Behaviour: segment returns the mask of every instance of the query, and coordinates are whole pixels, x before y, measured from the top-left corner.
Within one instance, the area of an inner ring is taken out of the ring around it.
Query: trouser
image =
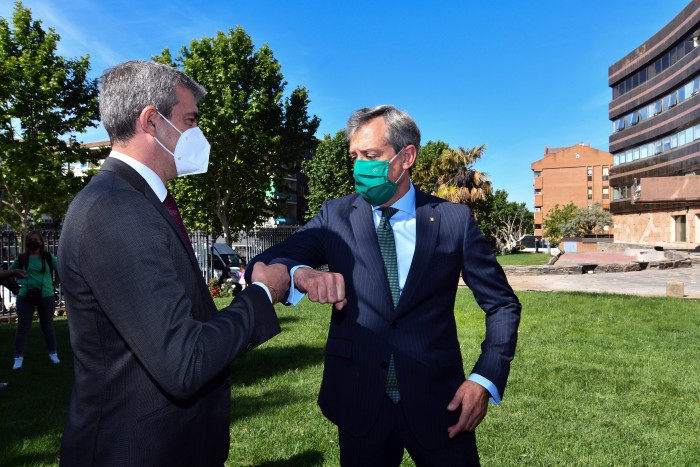
[[[405,448],[418,467],[455,467],[480,466],[474,431],[461,433],[449,441],[448,445],[444,449],[432,450],[426,449],[418,442],[408,426],[404,411],[403,403],[394,404],[386,397],[381,405],[377,421],[366,435],[357,437],[339,428],[339,443],[341,466],[346,467],[398,467],[401,463]],[[445,427],[445,436],[447,436],[447,427]]]
[[[53,323],[55,303],[55,296],[51,296],[43,297],[39,300],[31,300],[23,296],[18,296],[16,305],[18,318],[18,322],[15,339],[15,356],[23,356],[26,346],[27,340],[32,324],[35,307],[37,309],[41,327],[45,339],[46,347],[49,353],[56,352],[57,347],[55,333]]]

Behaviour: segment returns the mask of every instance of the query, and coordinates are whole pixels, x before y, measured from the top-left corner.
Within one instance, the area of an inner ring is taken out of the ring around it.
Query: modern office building
[[[694,0],[656,34],[610,67],[608,73],[608,81],[612,91],[612,100],[609,106],[609,117],[612,122],[612,133],[609,139],[609,150],[613,155],[613,166],[610,171],[610,184],[612,191],[610,209],[614,219],[615,242],[646,245],[671,249],[696,249],[700,243],[700,46],[700,0]]]
[[[610,191],[608,182],[609,174],[609,169],[612,164],[612,157],[610,153],[593,148],[588,145],[581,143],[575,146],[555,148],[545,147],[543,158],[531,164],[534,177],[534,236],[542,238],[542,223],[549,211],[557,205],[561,207],[573,202],[577,207],[584,207],[599,203],[603,209],[609,209]]]

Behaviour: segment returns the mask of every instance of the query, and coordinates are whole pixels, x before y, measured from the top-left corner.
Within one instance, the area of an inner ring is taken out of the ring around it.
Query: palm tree
[[[493,192],[489,177],[484,173],[473,169],[474,163],[485,154],[486,144],[479,147],[474,147],[468,150],[461,147],[457,149],[445,149],[429,170],[433,176],[437,175],[437,181],[433,194],[452,202],[473,206],[480,201],[484,201],[492,196]]]

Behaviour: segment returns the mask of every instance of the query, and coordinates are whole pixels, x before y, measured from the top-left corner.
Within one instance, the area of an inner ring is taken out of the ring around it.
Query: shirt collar
[[[136,160],[130,156],[120,152],[112,150],[109,157],[112,157],[125,163],[136,171],[142,176],[161,202],[164,200],[167,194],[167,189],[158,175],[151,169],[142,163]]]
[[[415,189],[412,181],[409,185],[409,189],[406,194],[390,206],[406,213],[411,217],[415,217],[415,203],[416,198]],[[381,211],[381,206],[373,206],[373,210],[377,211]]]

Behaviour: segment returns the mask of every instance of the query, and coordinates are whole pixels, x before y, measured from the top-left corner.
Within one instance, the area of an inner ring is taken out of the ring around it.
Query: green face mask
[[[356,159],[353,172],[356,191],[372,206],[382,205],[391,199],[397,189],[399,181],[405,172],[394,182],[389,179],[388,174],[390,163],[402,153],[403,149],[389,161],[367,160]]]

